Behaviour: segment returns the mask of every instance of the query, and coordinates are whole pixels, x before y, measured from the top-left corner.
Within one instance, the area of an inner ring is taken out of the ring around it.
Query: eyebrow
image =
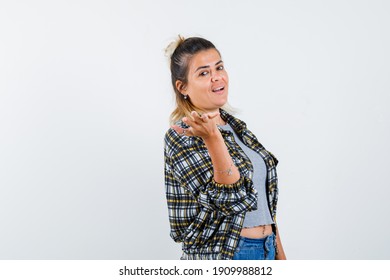
[[[210,66],[208,65],[204,65],[206,66],[201,66],[197,68],[195,72],[196,72],[202,69],[210,68]],[[214,65],[216,66],[224,62],[221,60],[219,61]]]

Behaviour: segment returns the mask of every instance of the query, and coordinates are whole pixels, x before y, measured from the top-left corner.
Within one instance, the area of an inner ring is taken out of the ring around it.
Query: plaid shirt
[[[239,180],[233,184],[221,184],[214,181],[213,176],[213,166],[207,149],[200,137],[192,137],[182,136],[170,128],[165,135],[165,147],[164,151],[165,165],[165,186],[171,232],[170,234],[174,241],[183,243],[183,254],[182,259],[232,259],[239,238],[246,212],[257,208],[257,193],[252,184],[253,167],[249,159],[235,141],[232,132],[220,130],[223,138],[234,163],[241,175]],[[231,125],[244,144],[260,154],[266,163],[267,171],[266,187],[269,207],[273,220],[275,220],[278,191],[276,169],[277,159],[260,144],[254,134],[247,129],[245,123],[220,109],[222,119]],[[183,122],[179,122],[180,126],[187,127]]]

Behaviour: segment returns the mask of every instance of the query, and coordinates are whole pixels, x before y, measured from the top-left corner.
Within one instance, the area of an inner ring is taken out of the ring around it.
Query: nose
[[[212,82],[214,82],[220,80],[220,76],[218,72],[214,72],[212,76],[211,77]]]

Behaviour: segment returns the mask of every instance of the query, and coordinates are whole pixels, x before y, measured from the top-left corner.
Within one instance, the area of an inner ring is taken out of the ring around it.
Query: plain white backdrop
[[[221,52],[230,78],[230,103],[266,148],[277,155],[280,192],[278,222],[287,257],[291,259],[390,259],[389,182],[390,150],[390,66],[390,5],[388,1],[265,1],[247,0],[239,1],[121,0],[13,1],[0,0],[0,259],[179,259],[181,248],[170,239],[163,178],[163,136],[169,126],[168,117],[174,106],[168,64],[163,51],[167,44],[179,34],[186,36],[202,36],[214,42]]]

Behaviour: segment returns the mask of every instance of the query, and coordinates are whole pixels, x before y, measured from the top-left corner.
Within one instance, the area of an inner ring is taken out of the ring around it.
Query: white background
[[[179,259],[181,248],[170,239],[163,178],[163,139],[174,104],[167,61],[162,50],[178,33],[187,36],[199,35],[211,40],[221,52],[230,76],[230,104],[239,110],[238,117],[244,120],[266,148],[277,156],[280,191],[278,222],[287,256],[291,259],[390,259],[389,185],[390,147],[389,79],[390,75],[390,4],[386,1],[213,1],[209,0],[187,1],[101,1],[76,0],[58,1],[11,1],[0,0],[0,259]]]

